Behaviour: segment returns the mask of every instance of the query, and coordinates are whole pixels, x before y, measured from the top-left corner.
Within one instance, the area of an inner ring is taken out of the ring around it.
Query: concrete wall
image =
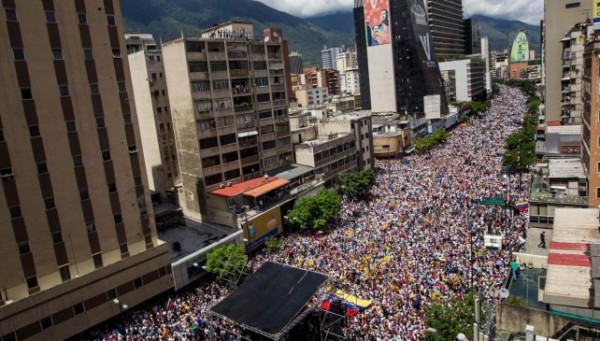
[[[373,112],[393,112],[397,111],[396,98],[396,92],[394,72],[392,43],[386,45],[367,47],[367,52],[369,76],[369,83],[371,99],[371,108]]]
[[[517,257],[519,261],[520,265],[524,263],[529,265],[530,262],[534,268],[547,268],[547,256],[536,255],[532,254],[524,253],[519,253],[517,252],[512,254]]]
[[[531,325],[535,326],[535,334],[548,337],[553,335],[570,321],[561,317],[551,315],[547,312],[542,310],[531,309],[504,304],[501,304],[496,307],[496,316],[497,328],[503,330],[511,332],[517,332],[521,333],[525,331],[525,325]]]

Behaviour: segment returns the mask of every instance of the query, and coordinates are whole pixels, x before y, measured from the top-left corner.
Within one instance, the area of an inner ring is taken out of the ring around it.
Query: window
[[[108,183],[108,189],[110,193],[115,192],[116,192],[116,184],[114,183]]]
[[[92,49],[83,49],[84,57],[85,60],[93,60],[93,56]]]
[[[78,19],[78,23],[82,25],[87,24],[87,17],[85,13],[77,13]]]
[[[122,222],[122,217],[121,213],[117,213],[113,214],[113,216],[115,224],[118,224]]]
[[[134,183],[136,187],[142,186],[143,185],[142,181],[142,177],[140,176],[134,176]]]
[[[59,85],[59,92],[61,97],[65,97],[69,96],[69,90],[68,85]]]
[[[97,83],[90,83],[90,91],[92,95],[96,95],[99,94],[99,88]]]
[[[115,16],[113,15],[107,15],[107,22],[109,26],[116,26]]]
[[[3,181],[8,181],[13,180],[14,176],[12,169],[13,168],[3,168],[5,169],[0,169],[0,177],[2,180]]]
[[[122,58],[121,54],[120,49],[112,49],[112,52],[113,58],[120,59],[118,58]]]
[[[62,281],[64,282],[71,279],[71,277],[70,270],[68,265],[64,265],[64,266],[59,267],[59,272],[61,276]]]
[[[188,64],[189,72],[207,72],[208,70],[208,66],[207,62],[189,62]]]
[[[53,232],[52,235],[53,243],[56,244],[63,242],[62,235],[63,234],[59,231],[55,232]]]
[[[17,21],[17,17],[16,12],[14,9],[5,9],[6,20],[9,21]]]
[[[568,9],[580,7],[580,2],[576,2],[574,3],[569,3],[565,5],[565,8]]]
[[[95,224],[94,220],[86,223],[86,229],[88,233],[91,233],[96,231]]]
[[[115,289],[112,289],[106,292],[108,300],[112,300],[116,298],[117,298],[117,294]]]
[[[32,93],[31,88],[21,88],[21,96],[23,100],[27,100],[32,99]]]
[[[161,62],[161,57],[160,56],[156,56],[157,60],[157,62]]]
[[[80,199],[81,201],[88,200],[89,198],[89,192],[87,188],[84,188],[79,190]]]
[[[150,61],[154,62],[155,60],[154,56],[150,55],[152,56],[149,56],[149,61]]]
[[[156,110],[157,114],[162,114],[162,107],[157,107]]]
[[[30,135],[32,138],[35,137],[39,137],[40,135],[39,127],[37,126],[30,126],[29,129]]]
[[[131,114],[125,114],[123,115],[124,117],[124,123],[127,125],[132,124],[132,121]]]
[[[218,90],[229,90],[229,81],[227,80],[214,80],[213,83],[213,88],[215,91]]]
[[[93,260],[95,268],[98,269],[102,267],[103,267],[102,255],[100,254],[96,254],[94,255],[93,256]]]
[[[74,155],[73,158],[73,163],[75,167],[83,166],[82,165],[82,156],[80,155]]]
[[[121,254],[129,253],[128,252],[128,248],[127,243],[123,243],[125,244],[120,244],[120,250]]]
[[[211,101],[207,100],[209,101],[198,101],[194,102],[194,110],[198,112],[206,112],[211,110],[212,109],[212,105]]]
[[[128,146],[129,154],[134,155],[132,154],[137,154],[137,150],[136,145],[130,145]]]
[[[82,303],[79,303],[73,306],[73,311],[75,315],[78,315],[84,312],[85,311],[84,307]]]
[[[5,140],[4,133],[3,135],[3,131],[4,130],[0,129],[0,142],[4,142]]]
[[[20,206],[13,206],[9,208],[10,217],[14,219],[14,218],[18,218],[22,216],[21,209],[20,211]]]
[[[47,23],[55,23],[56,21],[56,19],[54,11],[48,10],[45,11],[45,12]]]
[[[22,255],[25,254],[30,253],[30,246],[28,241],[26,241],[18,244],[19,253]]]
[[[124,81],[119,81],[118,84],[118,88],[120,93],[126,92],[126,85]]]
[[[597,192],[596,193],[596,197],[599,198],[600,198],[600,188],[599,186],[596,190]]]
[[[63,60],[63,56],[62,51],[61,49],[52,49],[52,55],[54,60]]]
[[[13,56],[15,61],[21,61],[25,60],[24,51],[23,49],[13,49]]]
[[[236,135],[234,134],[230,134],[228,135],[224,135],[220,137],[220,144],[224,146],[225,145],[234,144],[237,142],[236,139]]]
[[[38,283],[36,275],[31,277],[27,278],[26,281],[28,289],[30,290],[38,287]]]
[[[111,155],[109,150],[106,150],[102,151],[102,158],[104,161],[108,161],[111,160]]]
[[[96,120],[97,128],[104,128],[105,126],[105,124],[104,117],[96,117]]]
[[[41,161],[36,163],[37,169],[37,171],[39,175],[48,173],[47,165],[45,161]]]
[[[263,86],[268,86],[268,78],[256,78],[255,81],[256,86],[262,87]]]
[[[55,201],[54,201],[53,197],[49,197],[44,199],[45,208],[48,210],[52,209],[56,207],[55,205]]]
[[[53,326],[53,321],[51,316],[49,317],[47,317],[41,320],[40,321],[40,325],[42,329],[43,330],[47,329]]]
[[[210,91],[210,82],[208,81],[192,81],[191,84],[192,92],[197,92]]]
[[[68,121],[66,121],[66,125],[68,133],[69,132],[75,132],[76,130],[76,126],[74,121],[70,120]]]
[[[134,286],[136,289],[144,285],[143,284],[142,278],[137,278],[135,279],[134,280]]]

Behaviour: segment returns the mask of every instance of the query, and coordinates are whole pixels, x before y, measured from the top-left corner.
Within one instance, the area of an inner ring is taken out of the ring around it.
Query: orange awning
[[[262,185],[250,190],[243,193],[245,195],[253,197],[258,197],[271,191],[278,188],[283,186],[289,183],[289,181],[285,179],[278,178],[274,180]]]

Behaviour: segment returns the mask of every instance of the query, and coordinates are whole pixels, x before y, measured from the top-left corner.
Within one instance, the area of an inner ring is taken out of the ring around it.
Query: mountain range
[[[250,21],[255,25],[255,37],[261,37],[263,28],[268,27],[276,27],[281,28],[290,46],[290,51],[302,52],[305,66],[320,66],[320,51],[325,46],[354,46],[353,12],[342,12],[323,16],[304,19],[276,10],[257,1],[243,0],[121,0],[121,6],[124,19],[126,32],[152,33],[155,38],[164,42],[177,38],[183,34],[189,36],[199,35],[199,31],[215,24],[235,19]],[[539,28],[517,21],[497,19],[478,15],[474,16],[480,24],[482,36],[487,35],[490,40],[490,50],[504,50],[508,45],[509,36],[513,39],[517,32],[522,29],[527,31],[531,49],[536,49],[539,53]]]

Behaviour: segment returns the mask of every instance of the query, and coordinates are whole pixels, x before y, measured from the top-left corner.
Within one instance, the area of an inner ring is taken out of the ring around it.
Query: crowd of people
[[[495,96],[488,111],[453,129],[446,141],[427,153],[409,156],[401,160],[376,160],[377,180],[368,197],[357,199],[345,198],[340,219],[327,233],[317,235],[304,233],[285,236],[281,250],[274,253],[261,253],[251,258],[249,265],[251,271],[259,268],[264,261],[271,260],[321,272],[329,276],[336,287],[356,296],[373,301],[371,307],[349,318],[344,330],[347,337],[353,340],[421,340],[427,327],[422,307],[434,302],[445,303],[456,297],[462,297],[472,288],[488,297],[506,281],[511,272],[512,251],[518,248],[527,228],[527,212],[518,212],[503,206],[482,205],[483,198],[500,197],[508,203],[526,201],[530,180],[528,175],[510,175],[507,180],[500,175],[503,161],[502,150],[507,137],[518,130],[527,111],[525,95],[518,89],[502,86],[499,94]],[[172,296],[170,300],[145,309],[129,312],[121,322],[96,332],[93,337],[100,340],[114,339],[142,340],[238,339],[243,332],[207,321],[205,310],[228,293],[221,284],[212,283]],[[503,235],[502,249],[493,252],[484,247],[485,234]]]

